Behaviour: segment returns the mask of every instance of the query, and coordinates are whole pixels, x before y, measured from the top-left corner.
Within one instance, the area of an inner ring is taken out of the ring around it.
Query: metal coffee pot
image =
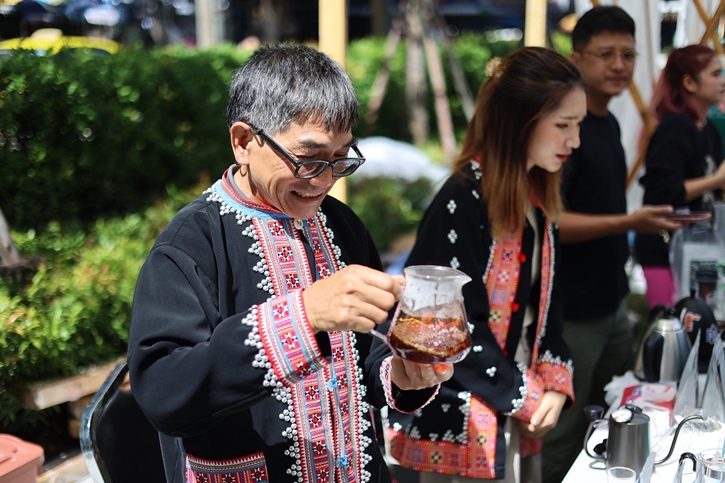
[[[621,466],[631,468],[639,475],[650,452],[649,443],[649,416],[643,414],[641,408],[628,404],[614,410],[608,419],[601,419],[604,409],[600,406],[586,406],[585,411],[591,421],[584,442],[584,448],[589,456],[606,462],[606,468]],[[596,455],[591,453],[587,444],[594,429],[607,421],[609,428],[609,433],[603,448],[599,445],[595,449]]]
[[[606,462],[606,468],[625,466],[632,469],[639,475],[650,453],[649,440],[649,424],[650,418],[637,406],[630,404],[625,404],[612,412],[609,419],[601,419],[604,409],[600,406],[587,406],[584,410],[587,418],[591,421],[584,440],[584,448],[589,457]],[[604,422],[608,423],[608,437],[602,444],[595,446],[594,450],[596,454],[592,454],[587,446],[593,430]],[[663,459],[655,462],[655,464],[660,464],[668,460],[674,450],[678,435],[683,425],[687,422],[694,419],[704,419],[699,415],[693,415],[685,418],[679,423],[673,438],[669,452]]]
[[[639,347],[634,369],[634,375],[645,382],[674,381],[679,381],[691,348],[691,343],[676,313],[674,308],[664,305],[658,305],[652,311],[650,317],[650,324]]]

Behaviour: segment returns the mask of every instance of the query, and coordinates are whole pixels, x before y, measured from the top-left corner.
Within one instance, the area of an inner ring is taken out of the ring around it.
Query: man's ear
[[[230,140],[234,156],[237,164],[242,165],[249,164],[249,152],[250,144],[254,142],[255,137],[250,128],[246,123],[240,122],[235,122],[230,129]]]
[[[572,51],[569,58],[577,67],[582,57],[580,52],[576,51]]]
[[[691,76],[689,74],[685,74],[682,79],[682,84],[686,91],[687,90],[689,93],[693,94],[692,93],[696,92],[698,85],[697,81]]]

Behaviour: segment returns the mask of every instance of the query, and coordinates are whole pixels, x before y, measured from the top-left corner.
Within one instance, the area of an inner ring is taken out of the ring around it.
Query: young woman
[[[557,218],[561,211],[560,172],[564,161],[579,144],[579,125],[586,114],[584,83],[578,69],[568,60],[552,50],[532,47],[518,50],[491,71],[491,76],[479,91],[475,113],[451,175],[426,212],[407,265],[430,264],[451,266],[468,274],[473,280],[463,287],[468,320],[472,329],[473,347],[467,358],[455,366],[454,374],[432,402],[414,414],[392,413],[390,430],[392,455],[405,467],[421,471],[421,483],[490,480],[523,481],[517,460],[539,453],[541,437],[555,425],[562,409],[573,400],[572,367],[568,349],[563,341],[560,297],[554,282],[558,243]]]
[[[725,186],[725,165],[721,164],[722,158],[722,144],[717,128],[707,121],[708,110],[723,99],[725,88],[721,62],[715,51],[703,45],[691,45],[672,51],[658,83],[653,104],[659,123],[648,145],[646,156],[646,173],[640,181],[644,188],[643,204],[671,204],[675,209],[687,207],[692,211],[709,210],[715,198]],[[672,305],[675,301],[675,288],[669,265],[668,242],[671,233],[663,232],[659,235],[636,234],[635,243],[635,254],[643,268],[648,287],[646,297],[651,307],[661,303]]]

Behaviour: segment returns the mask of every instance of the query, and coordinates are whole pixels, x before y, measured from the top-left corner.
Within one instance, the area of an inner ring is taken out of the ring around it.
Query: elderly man
[[[359,111],[352,84],[342,69],[324,54],[302,46],[281,45],[259,49],[235,75],[230,90],[228,122],[235,163],[198,199],[178,213],[157,239],[139,276],[134,303],[128,357],[134,394],[145,414],[159,431],[168,482],[344,482],[387,481],[391,480],[377,446],[370,406],[388,405],[409,413],[420,408],[435,395],[439,383],[451,377],[452,365],[414,364],[392,355],[385,344],[372,344],[368,332],[384,321],[401,292],[402,279],[382,273],[378,254],[365,227],[347,206],[326,195],[340,177],[351,175],[364,161],[351,132]]]

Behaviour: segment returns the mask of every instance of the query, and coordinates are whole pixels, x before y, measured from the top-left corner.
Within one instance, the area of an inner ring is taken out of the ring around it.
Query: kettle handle
[[[649,323],[653,322],[657,319],[664,316],[669,316],[676,317],[677,315],[675,308],[665,304],[658,304],[650,311],[649,318]]]
[[[605,409],[601,406],[595,405],[589,405],[584,408],[585,417],[590,423],[586,432],[583,445],[587,455],[596,460],[604,461],[607,459],[599,455],[594,455],[589,452],[588,446],[588,442],[593,432],[599,425],[601,423],[606,421],[605,419],[601,419]]]
[[[644,359],[643,366],[643,379],[647,382],[658,382],[661,378],[661,374],[662,360],[665,342],[663,335],[653,331],[642,343],[642,350]]]

